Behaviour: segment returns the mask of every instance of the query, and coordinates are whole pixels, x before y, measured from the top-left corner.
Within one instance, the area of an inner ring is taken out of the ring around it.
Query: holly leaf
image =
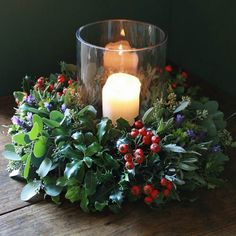
[[[112,124],[111,120],[110,120],[107,118],[102,118],[100,122],[98,123],[97,128],[97,134],[99,142],[101,143],[106,135],[108,131],[112,126]]]
[[[88,117],[92,119],[95,119],[97,114],[97,112],[95,108],[91,105],[89,105],[85,107],[79,111],[78,116],[83,117],[81,116],[85,117]]]
[[[93,161],[93,159],[89,157],[84,157],[84,159],[83,159],[88,168],[91,168]]]
[[[122,118],[119,118],[116,122],[117,129],[121,130],[125,130],[126,131],[130,129],[130,126],[128,121]]]
[[[102,149],[102,147],[99,143],[95,142],[93,143],[86,148],[84,153],[86,157],[87,156],[91,156],[98,152],[100,152]]]
[[[65,177],[68,179],[77,174],[82,165],[83,161],[81,160],[79,161],[74,161],[71,163],[67,163],[64,173]]]
[[[92,171],[90,170],[86,173],[84,181],[87,195],[90,196],[88,195],[93,195],[96,191],[97,183],[97,179],[96,174]]]

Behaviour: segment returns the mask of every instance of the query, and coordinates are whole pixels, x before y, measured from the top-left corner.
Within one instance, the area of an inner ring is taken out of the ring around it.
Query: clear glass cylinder
[[[102,107],[102,90],[109,76],[115,73],[123,73],[137,77],[141,83],[141,101],[144,101],[148,95],[150,89],[151,81],[154,76],[152,72],[153,68],[161,67],[165,65],[167,36],[160,28],[154,25],[137,21],[127,20],[116,20],[109,20],[92,23],[81,27],[76,33],[77,43],[77,55],[78,77],[78,81],[82,88],[83,93],[82,96],[85,104],[89,104],[93,105],[100,111]]]

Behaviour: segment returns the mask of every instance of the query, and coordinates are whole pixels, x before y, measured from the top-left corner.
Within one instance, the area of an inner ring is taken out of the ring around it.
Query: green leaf
[[[17,101],[22,102],[24,97],[25,97],[25,93],[20,91],[16,91],[14,92],[13,93],[13,94],[16,100],[19,100]]]
[[[27,154],[23,156],[27,156],[26,163],[24,168],[24,172],[23,175],[25,179],[27,179],[29,174],[31,159],[31,155],[30,154]]]
[[[207,109],[209,114],[213,114],[214,113],[218,110],[219,106],[217,102],[215,101],[209,101],[204,104],[204,108]]]
[[[16,154],[14,146],[11,144],[7,144],[6,146],[5,144],[5,149],[2,153],[2,154],[4,157],[5,158],[9,160],[18,161],[22,160],[21,159],[21,157],[17,154]]]
[[[154,117],[153,115],[155,111],[154,107],[152,107],[148,109],[144,114],[142,118],[143,123],[147,124],[152,122]]]
[[[95,108],[93,106],[89,105],[85,107],[79,111],[78,116],[83,117],[81,116],[90,117],[91,119],[95,119],[97,114],[97,112]]]
[[[88,206],[89,202],[87,195],[87,191],[83,188],[81,191],[80,196],[81,194],[81,200],[80,205],[81,209],[85,212],[89,212]]]
[[[106,201],[101,203],[97,201],[95,203],[95,208],[96,210],[101,212],[108,204],[108,201]]]
[[[38,194],[41,186],[41,181],[32,181],[34,182],[29,182],[27,185],[26,184],[22,190],[21,195],[21,200],[23,201],[27,201],[33,197],[37,194]]]
[[[92,158],[88,157],[84,157],[84,159],[83,159],[88,168],[91,168],[93,162]]]
[[[69,187],[65,195],[65,198],[69,200],[73,203],[79,200],[80,200],[80,194],[81,188],[78,186],[72,186],[70,187]]]
[[[46,152],[46,146],[47,138],[44,136],[40,136],[38,140],[35,142],[33,150],[34,156],[38,158],[43,157]]]
[[[13,141],[17,143],[19,145],[25,145],[26,143],[26,134],[22,133],[17,133],[19,134],[16,134],[12,137]]]
[[[52,166],[52,162],[49,158],[45,158],[42,163],[41,163],[39,168],[36,172],[41,178],[45,177],[47,175],[50,170]]]
[[[83,144],[84,142],[84,136],[82,132],[78,132],[78,131],[72,134],[74,135],[70,136],[75,140],[78,142],[76,143],[80,143]]]
[[[119,168],[119,164],[110,154],[106,153],[105,152],[103,156],[104,158],[104,165],[108,167],[113,169],[117,169]]]
[[[198,169],[198,167],[192,164],[193,165],[189,165],[181,162],[179,164],[179,168],[186,171],[193,171]]]
[[[95,142],[93,143],[86,148],[88,149],[85,149],[85,156],[91,156],[98,152],[100,152],[102,149],[102,147],[99,143]]]
[[[169,145],[164,145],[163,147],[166,151],[171,152],[182,153],[186,153],[186,150],[180,146],[178,146],[175,144],[167,144]]]
[[[192,157],[188,157],[190,158],[186,158],[182,160],[181,161],[185,163],[194,163],[198,161],[198,158]]]
[[[185,109],[190,103],[190,101],[182,101],[184,102],[180,102],[182,103],[177,107],[173,113],[177,113]]]
[[[90,170],[86,173],[84,181],[85,185],[86,191],[86,193],[89,195],[87,196],[92,195],[96,192],[97,183],[97,179],[96,174],[92,171]]]
[[[63,187],[57,186],[52,184],[50,185],[46,185],[45,184],[44,189],[47,195],[54,197],[59,195],[62,191]]]
[[[64,117],[64,116],[60,111],[54,110],[50,112],[50,120],[53,120],[60,123],[63,119]]]
[[[42,118],[43,122],[50,128],[56,128],[60,127],[60,123],[56,121],[45,118]]]
[[[72,176],[76,175],[81,167],[83,162],[82,160],[80,161],[74,161],[71,163],[67,163],[64,173],[64,174],[68,180],[71,176]]]
[[[122,130],[128,131],[130,129],[130,125],[128,121],[122,118],[119,118],[116,122],[117,129]]]
[[[99,142],[101,143],[107,132],[112,126],[112,124],[111,120],[110,120],[107,118],[102,118],[100,122],[98,123],[97,128],[97,134]]]
[[[39,126],[37,122],[36,121],[33,125],[33,126],[30,132],[28,133],[29,137],[31,140],[35,140],[37,137],[39,133]]]
[[[35,114],[34,114],[32,118],[33,125],[35,123],[39,124],[38,125],[38,132],[41,133],[43,129],[43,123],[42,119],[39,115]]]

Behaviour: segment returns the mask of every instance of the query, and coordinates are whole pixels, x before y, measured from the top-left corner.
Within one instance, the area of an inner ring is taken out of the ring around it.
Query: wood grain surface
[[[235,182],[236,161],[235,150],[230,150],[231,159],[227,166],[224,175],[229,179],[224,188],[200,193],[199,201],[189,204],[181,204],[173,202],[163,209],[156,211],[150,210],[144,206],[136,203],[129,204],[125,204],[124,209],[120,214],[115,214],[108,212],[100,214],[87,214],[82,212],[77,206],[66,203],[61,206],[57,206],[47,201],[41,201],[31,204],[20,201],[20,192],[22,188],[22,183],[17,182],[9,178],[6,170],[7,162],[0,154],[0,236],[49,235],[86,235],[90,236],[97,235],[129,235],[133,236],[138,235],[150,236],[157,235],[168,235],[172,236],[179,235],[183,236],[194,235],[209,235],[230,236],[236,235],[236,180]],[[13,111],[12,107],[14,103],[12,97],[2,97],[0,100],[0,125],[9,124]],[[236,110],[235,101],[227,100],[225,96],[221,96],[222,106],[227,115]],[[11,140],[6,133],[6,128],[0,127],[0,152],[4,149],[4,145]],[[235,137],[236,131],[236,121],[229,121],[229,126]],[[213,93],[213,97],[218,94]]]

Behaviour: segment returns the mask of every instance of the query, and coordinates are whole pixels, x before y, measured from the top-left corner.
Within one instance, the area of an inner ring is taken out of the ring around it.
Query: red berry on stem
[[[167,186],[168,182],[169,182],[166,178],[162,178],[160,182],[161,185],[163,186]]]
[[[161,139],[160,138],[159,136],[152,136],[151,140],[153,144],[154,143],[159,143]]]
[[[153,189],[152,185],[148,184],[144,186],[143,189],[144,193],[147,195],[149,195],[153,190]]]
[[[118,147],[119,152],[123,154],[127,153],[129,148],[128,144],[123,144],[119,145],[119,149]]]
[[[143,136],[147,135],[147,132],[145,128],[144,127],[140,129],[139,130],[139,134]]]
[[[156,189],[154,189],[150,194],[150,196],[154,199],[156,199],[159,194],[159,191]]]
[[[58,97],[59,96],[62,96],[63,93],[61,92],[57,92]]]
[[[144,198],[144,202],[147,204],[151,204],[153,202],[153,198],[149,196],[147,196]]]
[[[142,121],[140,120],[136,121],[135,120],[134,127],[137,129],[141,129],[144,125]]]
[[[40,86],[43,85],[44,81],[44,77],[39,77],[41,78],[38,78],[37,82]]]
[[[132,129],[130,135],[131,133],[131,136],[135,138],[136,137],[138,136],[139,132],[137,129]]]
[[[141,193],[141,187],[136,185],[135,185],[131,187],[131,193],[135,196],[139,196]]]
[[[54,87],[53,83],[52,85],[51,83],[48,88],[49,93],[50,92],[53,91]]]
[[[132,162],[132,159],[133,157],[131,153],[126,153],[124,156],[124,160],[127,162]]]
[[[170,65],[166,65],[168,66],[165,66],[165,70],[170,73],[171,71],[172,73],[172,67]]]
[[[170,190],[168,189],[166,189],[163,191],[163,195],[166,197],[168,197],[170,194]]]
[[[170,190],[174,187],[173,186],[172,182],[168,181],[168,182],[166,186],[167,189]]]
[[[160,152],[160,148],[161,149],[159,145],[156,143],[152,143],[154,144],[151,144],[150,148],[151,152],[156,153]]]
[[[126,168],[130,170],[134,168],[134,163],[132,162],[126,162],[125,165]]]
[[[147,131],[147,136],[151,136],[152,138],[153,134],[151,130],[150,130]]]
[[[135,150],[134,155],[137,156],[144,156],[144,153],[142,149],[140,148],[139,148]]]
[[[58,76],[57,82],[60,83],[64,83],[65,81],[65,79],[64,74],[63,76],[62,74]]]
[[[68,81],[68,85],[70,85],[75,81],[71,79]]]
[[[147,136],[143,136],[142,141],[145,145],[147,145],[151,144],[151,136],[145,135]]]
[[[138,164],[142,164],[144,160],[144,157],[139,155],[137,155],[135,156],[135,160]]]
[[[188,74],[187,73],[183,71],[181,74],[183,78],[186,78],[184,79],[188,78]]]
[[[174,90],[177,86],[177,84],[176,83],[172,83],[171,85]]]

